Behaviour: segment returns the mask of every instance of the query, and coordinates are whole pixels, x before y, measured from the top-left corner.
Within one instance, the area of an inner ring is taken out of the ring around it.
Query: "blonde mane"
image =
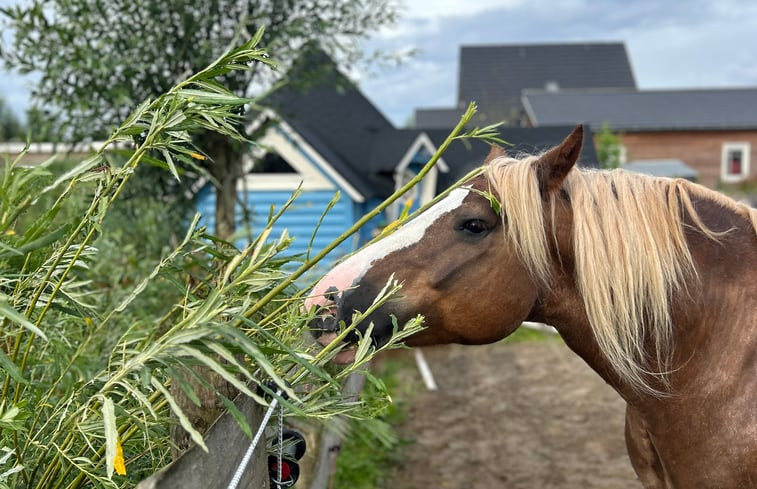
[[[649,381],[651,374],[666,388],[672,333],[669,299],[676,290],[686,290],[686,281],[697,274],[684,234],[683,213],[688,213],[697,228],[712,239],[718,239],[720,235],[704,226],[693,206],[691,198],[705,196],[739,213],[746,213],[757,230],[757,211],[739,205],[726,197],[687,181],[648,177],[620,170],[612,172],[574,169],[569,172],[562,186],[572,209],[575,277],[590,325],[599,347],[615,371],[632,386],[646,392],[661,394]],[[519,160],[505,157],[493,159],[486,170],[490,183],[501,201],[503,219],[507,217],[506,237],[537,282],[548,287],[551,281],[551,264],[542,199],[535,165],[539,156],[531,156]],[[650,359],[644,342],[651,339],[655,349],[654,357]]]

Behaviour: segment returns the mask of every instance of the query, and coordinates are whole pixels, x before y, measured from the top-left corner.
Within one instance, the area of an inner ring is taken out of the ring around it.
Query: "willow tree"
[[[41,75],[32,92],[33,102],[38,106],[59,112],[67,130],[65,137],[75,140],[95,134],[106,136],[131,112],[138,102],[164,93],[180,79],[203,68],[239,38],[247,39],[260,27],[266,27],[261,45],[275,53],[281,74],[306,44],[316,43],[344,66],[363,58],[359,43],[374,31],[395,21],[398,7],[394,0],[262,0],[255,1],[235,0],[32,0],[16,6],[0,8],[0,12],[15,35],[9,45],[0,50],[7,66],[22,73],[37,72]],[[208,157],[203,163],[217,186],[216,235],[226,237],[233,233],[236,182],[243,174],[242,155],[246,146],[209,131],[195,137]],[[254,68],[248,71],[233,71],[219,81],[239,96],[264,93],[276,81],[270,70]],[[171,194],[181,190],[161,171],[162,179],[155,189]]]

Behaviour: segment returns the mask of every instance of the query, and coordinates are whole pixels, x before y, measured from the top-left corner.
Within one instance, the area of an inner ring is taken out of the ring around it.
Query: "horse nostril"
[[[325,299],[326,299],[332,302],[336,302],[338,295],[340,291],[338,288],[334,286],[330,286],[325,290],[323,295]]]

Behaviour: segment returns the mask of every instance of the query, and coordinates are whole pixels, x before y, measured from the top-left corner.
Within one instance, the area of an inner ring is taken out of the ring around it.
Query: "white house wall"
[[[338,189],[347,194],[354,202],[361,203],[365,201],[365,197],[348,181],[339,174],[325,158],[321,155],[290,126],[285,121],[279,121],[277,126],[271,128],[260,142],[274,150],[288,162],[303,178],[303,184],[312,185],[312,189],[317,190],[329,188],[334,190]],[[250,185],[256,185],[252,180],[256,179],[256,174],[249,174],[246,179],[250,181]]]
[[[237,191],[252,190],[273,190],[294,189],[301,184],[303,190],[313,191],[320,190],[327,190],[336,191],[337,187],[333,182],[326,178],[322,172],[296,147],[292,143],[291,139],[285,137],[281,130],[271,129],[266,134],[259,142],[262,146],[270,148],[279,154],[297,173],[250,173],[240,180]]]

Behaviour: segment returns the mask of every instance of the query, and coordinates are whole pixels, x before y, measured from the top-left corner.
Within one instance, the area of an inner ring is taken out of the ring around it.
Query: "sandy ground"
[[[574,354],[558,341],[539,341],[476,347],[455,345],[423,349],[439,387],[439,391],[431,392],[425,389],[417,372],[411,371],[408,381],[418,385],[407,419],[400,427],[400,435],[415,441],[405,449],[404,462],[395,472],[388,487],[400,489],[439,488],[576,489],[641,489],[627,456],[623,438],[624,402]],[[412,356],[412,351],[403,351],[397,354]]]

